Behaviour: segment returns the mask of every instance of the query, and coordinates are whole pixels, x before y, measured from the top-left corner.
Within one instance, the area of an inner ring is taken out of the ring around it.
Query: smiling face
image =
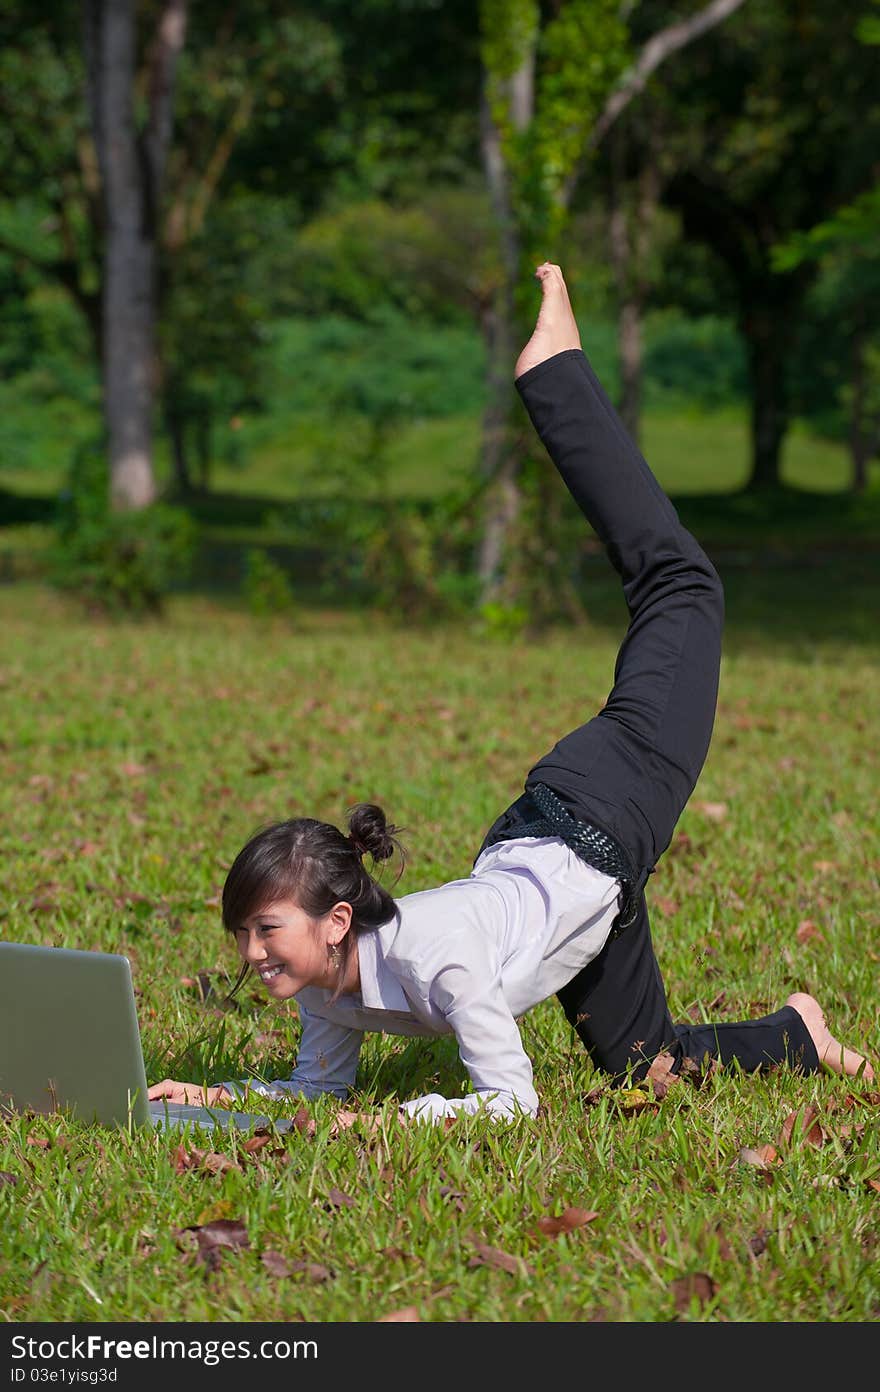
[[[331,958],[331,948],[340,944],[351,926],[351,906],[343,902],[337,903],[326,916],[314,919],[292,900],[284,899],[269,904],[247,918],[235,933],[239,954],[260,978],[269,995],[276,1000],[286,1000],[308,985],[334,990],[338,981],[338,969]]]

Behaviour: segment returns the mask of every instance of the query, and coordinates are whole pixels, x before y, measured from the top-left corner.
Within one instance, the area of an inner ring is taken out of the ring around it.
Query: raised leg
[[[709,746],[716,705],[724,606],[720,578],[697,542],[685,528],[620,421],[583,353],[560,268],[546,265],[537,270],[544,294],[536,330],[517,362],[517,387],[535,428],[574,499],[602,541],[622,583],[631,620],[616,662],[613,688],[603,709],[584,725],[566,735],[530,769],[525,787],[541,781],[554,789],[576,816],[598,823],[624,843],[642,882],[667,845],[699,775]],[[672,1024],[651,938],[647,904],[642,890],[635,921],[618,935],[558,994],[567,1016],[598,1066],[617,1077],[643,1075],[658,1052],[671,1052],[675,1063],[708,1055],[751,1072],[787,1062],[809,1073],[821,1067],[874,1076],[862,1057],[831,1037],[818,1004],[810,996],[793,995],[778,1012],[752,1021],[706,1025]],[[515,803],[502,817],[514,835],[517,813]]]
[[[529,770],[526,787],[541,781],[552,787],[576,814],[598,823],[622,841],[638,869],[651,868],[665,849],[703,765],[709,745],[717,697],[724,596],[718,574],[692,535],[687,531],[624,428],[579,346],[557,347],[579,341],[559,267],[539,267],[544,300],[534,335],[519,358],[516,384],[534,426],[574,500],[603,543],[613,566],[621,576],[630,622],[616,662],[613,687],[601,712],[562,739]]]

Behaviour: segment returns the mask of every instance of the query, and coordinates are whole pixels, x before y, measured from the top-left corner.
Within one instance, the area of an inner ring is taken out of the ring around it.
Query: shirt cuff
[[[533,1115],[537,1113],[526,1108],[510,1093],[499,1092],[473,1093],[463,1098],[447,1099],[438,1094],[429,1094],[400,1104],[400,1111],[418,1121],[436,1122],[461,1115],[486,1115],[495,1120],[514,1120],[524,1115]]]

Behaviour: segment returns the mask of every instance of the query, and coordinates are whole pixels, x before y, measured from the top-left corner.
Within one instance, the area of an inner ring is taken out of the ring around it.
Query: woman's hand
[[[214,1106],[232,1100],[230,1092],[222,1086],[203,1086],[166,1079],[149,1087],[147,1096],[150,1101],[166,1099],[170,1102],[197,1105]]]

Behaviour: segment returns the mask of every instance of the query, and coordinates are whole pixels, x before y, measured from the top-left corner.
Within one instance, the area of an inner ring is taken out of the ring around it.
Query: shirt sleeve
[[[460,1057],[472,1081],[473,1093],[463,1098],[446,1099],[434,1093],[402,1104],[402,1110],[410,1116],[433,1121],[462,1113],[473,1114],[484,1111],[494,1117],[512,1119],[522,1114],[537,1115],[538,1105],[531,1062],[523,1047],[518,1024],[503,996],[499,963],[491,961],[491,952],[479,934],[466,934],[454,938],[451,962],[447,946],[447,961],[427,984],[432,1005],[442,1013],[457,1040]]]
[[[296,1063],[289,1079],[264,1082],[258,1079],[233,1080],[222,1085],[239,1098],[247,1092],[280,1099],[288,1095],[299,1095],[309,1100],[327,1092],[343,1100],[354,1084],[363,1036],[362,1032],[327,1020],[311,1012],[300,1001],[299,1008],[302,1032]]]

